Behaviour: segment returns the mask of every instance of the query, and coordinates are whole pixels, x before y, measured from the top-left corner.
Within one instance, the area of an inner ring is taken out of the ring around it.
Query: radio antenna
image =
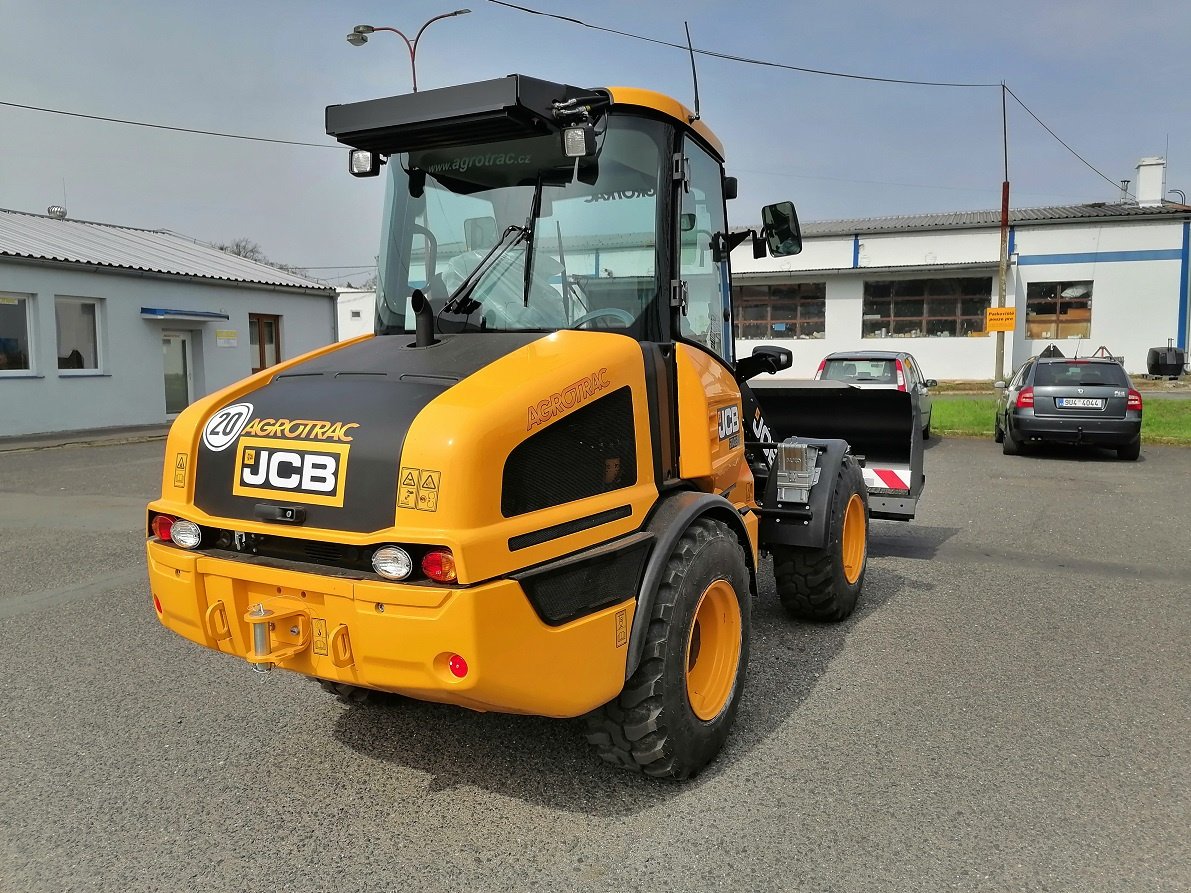
[[[691,61],[692,75],[694,90],[694,115],[688,119],[692,122],[700,119],[700,106],[698,85],[694,51],[692,46],[688,22],[684,20],[684,27],[686,31],[687,43]]]

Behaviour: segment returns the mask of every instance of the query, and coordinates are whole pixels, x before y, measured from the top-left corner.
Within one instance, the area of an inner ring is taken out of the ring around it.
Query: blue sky
[[[1191,2],[1100,0],[857,0],[851,3],[725,2],[589,2],[525,0],[524,5],[663,40],[683,42],[686,19],[696,47],[799,66],[894,78],[1006,84],[1061,137],[1111,180],[1133,178],[1139,157],[1168,154],[1167,187],[1191,192],[1191,53]],[[0,101],[179,126],[329,144],[322,127],[324,106],[409,91],[409,55],[396,35],[380,34],[358,49],[343,39],[355,23],[393,26],[412,34],[427,18],[457,8],[454,2],[275,1],[187,3],[0,0]],[[209,242],[252,238],[275,260],[307,267],[373,264],[378,240],[382,183],[347,176],[343,151],[226,140],[81,120],[0,106],[0,207],[41,213],[64,198],[74,218],[169,230]],[[883,84],[812,75],[701,57],[698,66],[703,117],[726,144],[729,172],[740,177],[741,197],[728,208],[734,224],[754,224],[762,203],[790,198],[806,220],[998,207],[1002,175],[1000,89],[962,89]],[[585,86],[626,85],[654,88],[691,104],[690,66],[686,53],[507,9],[484,0],[456,0],[474,11],[430,26],[418,49],[420,89],[518,73]],[[1072,156],[1010,99],[1008,122],[1014,206],[1117,200],[1120,191]],[[323,270],[318,274],[341,279],[349,270]]]

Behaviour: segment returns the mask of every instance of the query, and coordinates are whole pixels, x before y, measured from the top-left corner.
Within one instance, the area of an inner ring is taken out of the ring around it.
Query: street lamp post
[[[424,31],[433,23],[442,19],[471,13],[469,9],[460,9],[452,12],[441,14],[430,19],[423,24],[411,42],[401,30],[390,27],[377,27],[369,25],[358,25],[346,36],[347,41],[354,46],[360,46],[367,42],[369,34],[379,31],[387,31],[397,34],[405,43],[410,55],[413,92],[418,92],[416,73],[416,54],[419,41]]]

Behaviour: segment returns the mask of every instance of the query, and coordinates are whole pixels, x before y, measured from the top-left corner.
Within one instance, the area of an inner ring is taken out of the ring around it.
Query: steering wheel
[[[616,319],[623,323],[626,327],[631,326],[635,321],[635,317],[623,309],[614,307],[610,307],[593,310],[581,315],[571,323],[571,328],[578,328],[589,322],[599,319],[608,317]]]

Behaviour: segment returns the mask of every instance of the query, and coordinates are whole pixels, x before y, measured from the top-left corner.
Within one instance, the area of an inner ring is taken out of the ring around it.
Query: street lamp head
[[[449,13],[450,16],[457,16],[471,13],[471,10],[464,8]]]
[[[375,31],[375,27],[367,24],[363,24],[353,27],[353,33],[358,34],[370,34]]]
[[[367,42],[368,38],[366,33],[363,33],[354,31],[346,36],[346,40],[353,46],[362,46]]]

